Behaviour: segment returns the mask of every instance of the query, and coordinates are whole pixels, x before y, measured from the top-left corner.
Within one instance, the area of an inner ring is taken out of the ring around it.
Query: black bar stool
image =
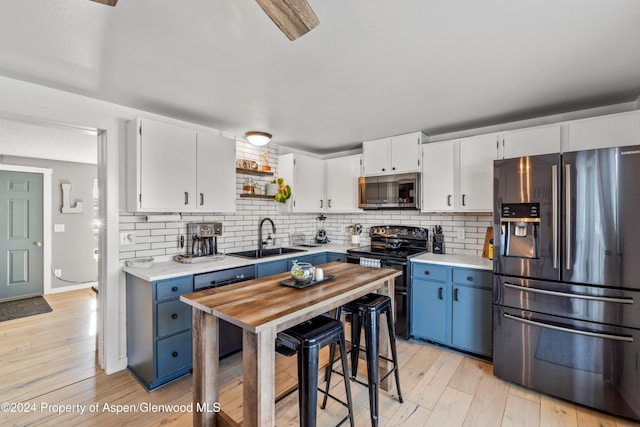
[[[319,316],[278,333],[276,341],[276,351],[287,356],[297,353],[298,365],[298,379],[300,422],[301,427],[310,427],[316,425],[317,402],[317,390],[325,394],[325,404],[327,396],[340,403],[348,409],[348,415],[340,421],[339,426],[349,419],[351,427],[354,427],[353,410],[350,385],[346,377],[344,381],[347,399],[347,403],[328,393],[328,386],[326,391],[318,388],[318,372],[319,352],[322,347],[331,344],[339,344],[343,370],[347,372],[345,337],[343,324],[339,321],[326,316]]]
[[[344,313],[351,317],[351,379],[369,387],[369,397],[372,426],[378,426],[378,391],[379,383],[385,380],[391,373],[395,373],[396,384],[399,402],[403,404],[403,400],[400,385],[395,333],[393,322],[393,315],[390,298],[381,294],[370,293],[337,309],[335,315],[338,319]],[[392,360],[379,354],[379,318],[384,313],[386,317],[392,355]],[[361,329],[363,325],[365,330],[366,354],[368,383],[363,383],[356,378],[359,357]],[[383,377],[379,379],[378,362],[378,357],[393,363],[393,367]],[[329,388],[329,384],[334,361],[335,350],[331,347],[329,365],[327,371],[327,391]]]

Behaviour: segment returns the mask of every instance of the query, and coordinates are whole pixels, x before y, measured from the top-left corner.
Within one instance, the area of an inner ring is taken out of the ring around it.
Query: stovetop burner
[[[427,229],[419,227],[401,226],[375,226],[370,228],[369,233],[371,240],[371,245],[363,247],[354,248],[347,251],[350,255],[354,256],[367,257],[367,256],[384,259],[405,259],[428,251],[428,233]]]

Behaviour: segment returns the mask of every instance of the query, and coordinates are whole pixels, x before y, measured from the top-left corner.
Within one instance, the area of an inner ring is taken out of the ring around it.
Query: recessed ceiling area
[[[288,41],[255,1],[169,0],[120,0],[115,8],[84,0],[23,0],[3,3],[0,19],[0,75],[88,96],[241,135],[252,129],[272,133],[274,143],[320,154],[357,148],[365,140],[418,131],[433,135],[586,108],[637,100],[640,93],[640,57],[637,46],[640,35],[640,2],[633,0],[508,1],[410,0],[401,2],[308,0],[321,24],[295,41]]]

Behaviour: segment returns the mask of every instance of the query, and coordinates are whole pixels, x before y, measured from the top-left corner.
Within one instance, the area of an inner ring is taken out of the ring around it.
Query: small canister
[[[489,240],[488,251],[488,259],[493,260],[494,254],[494,248],[493,239],[491,239]]]

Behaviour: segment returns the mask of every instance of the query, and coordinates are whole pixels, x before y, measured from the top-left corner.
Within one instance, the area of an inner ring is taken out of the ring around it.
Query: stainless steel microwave
[[[420,173],[407,173],[402,174],[378,176],[359,177],[359,208],[366,209],[420,209]]]

